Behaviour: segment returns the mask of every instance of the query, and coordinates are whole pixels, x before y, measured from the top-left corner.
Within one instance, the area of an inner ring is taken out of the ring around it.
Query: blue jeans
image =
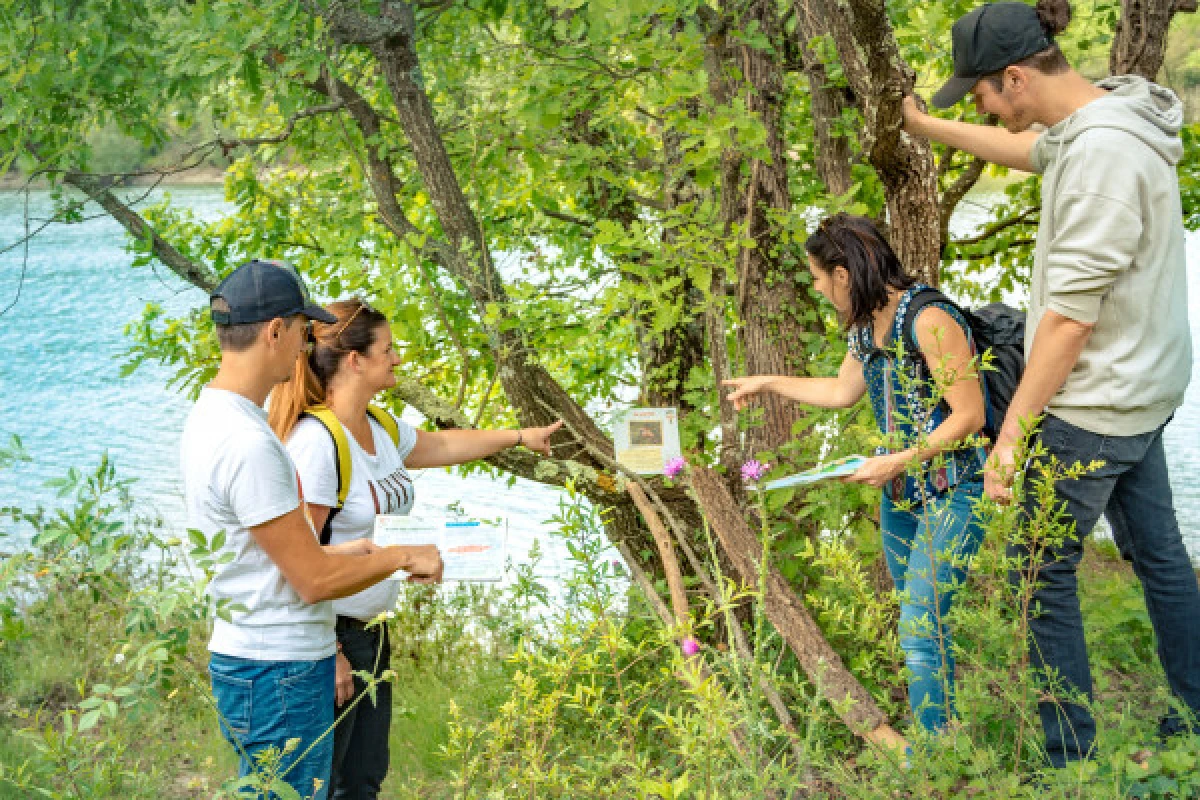
[[[909,696],[914,718],[921,727],[932,733],[940,732],[954,712],[954,666],[952,634],[947,619],[955,593],[965,580],[970,559],[977,551],[983,537],[983,529],[973,507],[982,494],[982,483],[972,482],[959,485],[943,496],[908,510],[901,510],[884,494],[881,513],[884,549],[888,567],[901,600],[900,640],[909,674]]]
[[[1200,588],[1176,520],[1160,428],[1136,436],[1104,436],[1086,431],[1050,415],[1043,420],[1040,437],[1047,451],[1065,466],[1099,460],[1103,466],[1077,479],[1056,482],[1055,493],[1075,531],[1061,545],[1042,549],[1033,560],[1027,543],[1012,546],[1010,555],[1023,561],[1011,577],[1018,585],[1037,571],[1029,622],[1031,663],[1046,687],[1039,710],[1046,737],[1047,756],[1054,767],[1090,756],[1096,731],[1093,715],[1082,702],[1092,700],[1092,684],[1075,574],[1083,553],[1083,543],[1102,513],[1108,518],[1117,545],[1141,582],[1149,615],[1157,640],[1158,654],[1172,692],[1191,713],[1191,727],[1200,713]],[[1186,731],[1190,724],[1174,709],[1160,721],[1159,735],[1165,737]],[[1026,496],[1025,513],[1031,516],[1036,498]]]
[[[270,746],[285,751],[287,741],[296,737],[300,743],[283,757],[279,771],[281,778],[306,799],[325,800],[329,786],[333,749],[333,704],[335,677],[335,657],[314,661],[259,661],[212,653],[210,661],[210,671],[214,697],[222,718],[220,731],[238,752],[240,759],[239,776],[243,777],[256,771],[254,756]],[[314,788],[319,779],[320,789]]]

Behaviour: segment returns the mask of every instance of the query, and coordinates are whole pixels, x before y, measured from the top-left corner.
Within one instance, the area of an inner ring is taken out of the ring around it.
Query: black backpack
[[[920,353],[913,330],[918,310],[931,303],[943,303],[957,309],[969,324],[978,354],[991,351],[990,368],[982,371],[984,388],[987,422],[983,431],[994,440],[1000,429],[1024,369],[1025,314],[1003,303],[993,303],[974,310],[962,308],[936,289],[924,288],[917,292],[910,300],[903,325],[904,345],[908,353]]]

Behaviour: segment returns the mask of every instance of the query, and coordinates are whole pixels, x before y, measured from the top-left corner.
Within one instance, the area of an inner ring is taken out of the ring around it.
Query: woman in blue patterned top
[[[986,408],[970,329],[954,307],[934,302],[920,308],[911,323],[905,319],[910,300],[923,287],[908,277],[889,243],[869,219],[839,213],[822,221],[805,245],[814,288],[835,307],[847,333],[849,349],[836,378],[750,376],[724,382],[736,389],[728,398],[740,411],[753,396],[766,392],[824,408],[847,408],[868,394],[877,422],[888,444],[847,480],[882,488],[881,526],[887,563],[901,600],[900,640],[909,672],[909,698],[916,722],[932,734],[942,730],[953,713],[953,661],[951,634],[946,620],[956,590],[966,578],[968,563],[978,548],[983,532],[974,506],[981,495],[985,448],[963,444],[986,425]],[[904,324],[910,323],[919,353],[904,353]]]

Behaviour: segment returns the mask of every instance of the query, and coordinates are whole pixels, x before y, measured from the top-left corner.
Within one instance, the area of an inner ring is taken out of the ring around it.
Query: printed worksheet
[[[433,516],[377,515],[374,529],[374,541],[381,546],[434,544],[440,551],[444,565],[443,581],[499,582],[502,578],[505,564],[507,533],[507,520],[491,521],[458,518],[450,519]],[[408,574],[399,570],[394,577],[403,578]]]

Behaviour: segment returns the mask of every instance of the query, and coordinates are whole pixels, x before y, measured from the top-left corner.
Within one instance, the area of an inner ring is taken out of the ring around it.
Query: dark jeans
[[[390,681],[375,684],[375,702],[365,691],[365,682],[355,675],[355,692],[350,702],[359,701],[342,717],[345,706],[337,710],[340,720],[335,729],[333,753],[332,796],[335,800],[373,800],[378,796],[389,765],[389,736],[392,708],[392,685]],[[372,672],[377,677],[389,668],[390,649],[385,624],[366,630],[360,624],[339,616],[337,623],[337,637],[344,655],[355,671]]]
[[[1084,542],[1102,513],[1107,516],[1117,545],[1142,583],[1148,613],[1156,635],[1159,657],[1172,692],[1191,712],[1193,726],[1200,715],[1200,589],[1176,520],[1162,440],[1163,427],[1144,434],[1123,437],[1097,435],[1048,415],[1039,434],[1048,452],[1065,465],[1102,461],[1103,465],[1078,479],[1058,481],[1055,490],[1076,530],[1059,547],[1049,548],[1038,557],[1037,583],[1029,618],[1031,661],[1038,675],[1048,683],[1039,710],[1046,736],[1047,755],[1055,768],[1091,755],[1096,723],[1087,708],[1072,699],[1091,701],[1092,684],[1077,589],[1077,568],[1082,556]],[[1159,724],[1163,737],[1186,731],[1188,725],[1174,709]],[[1014,546],[1009,555],[1028,559],[1028,546]],[[1027,492],[1025,513],[1032,514],[1033,491]],[[1015,578],[1029,575],[1028,563]]]

